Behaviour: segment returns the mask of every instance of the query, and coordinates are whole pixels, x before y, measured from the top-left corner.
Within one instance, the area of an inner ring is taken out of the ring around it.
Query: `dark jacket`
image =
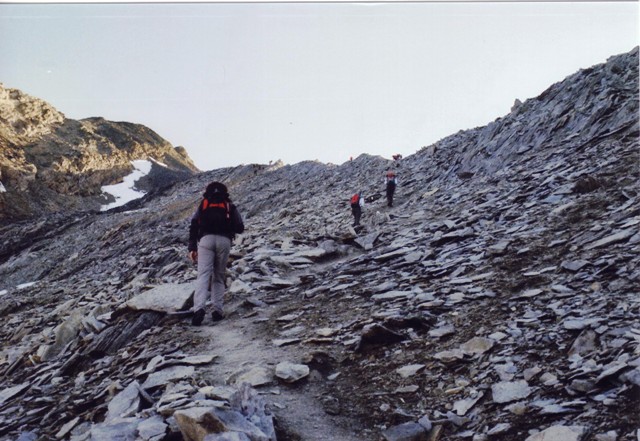
[[[221,235],[233,240],[236,234],[241,234],[244,230],[244,226],[242,218],[235,205],[228,200],[224,201],[229,205],[229,219],[225,222],[207,223],[203,214],[204,199],[203,199],[192,217],[189,230],[189,240],[188,251],[197,251],[197,242],[204,236],[210,234]],[[224,202],[221,200],[215,200],[211,202]]]

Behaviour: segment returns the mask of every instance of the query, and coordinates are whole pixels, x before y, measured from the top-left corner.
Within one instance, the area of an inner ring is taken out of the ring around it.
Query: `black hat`
[[[209,183],[206,189],[204,196],[207,197],[217,196],[228,197],[228,191],[226,186],[220,182],[216,182]]]

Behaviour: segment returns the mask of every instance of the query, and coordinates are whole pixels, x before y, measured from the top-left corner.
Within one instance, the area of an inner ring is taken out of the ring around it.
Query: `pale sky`
[[[310,159],[339,164],[364,152],[390,158],[395,152],[407,156],[457,131],[484,125],[508,113],[516,98],[525,101],[580,69],[604,62],[608,57],[629,51],[639,44],[639,2],[549,2],[395,3],[262,3],[0,4],[0,83],[49,102],[69,118],[80,119],[95,116],[147,125],[175,146],[183,145],[201,170],[281,159],[288,164]]]

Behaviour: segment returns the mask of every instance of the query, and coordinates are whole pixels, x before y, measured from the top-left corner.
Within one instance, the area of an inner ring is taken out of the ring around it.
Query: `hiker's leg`
[[[213,272],[214,256],[214,235],[205,235],[200,241],[198,247],[198,273],[194,298],[194,311],[205,308],[206,301],[208,297],[209,286],[209,282]]]
[[[212,287],[212,298],[213,310],[223,314],[223,301],[225,290],[225,286],[224,284],[226,268],[231,246],[231,242],[229,238],[223,236],[215,235],[215,257],[213,278]]]

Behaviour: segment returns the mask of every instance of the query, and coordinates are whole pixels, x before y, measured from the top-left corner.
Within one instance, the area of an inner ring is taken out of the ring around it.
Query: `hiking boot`
[[[217,322],[220,321],[224,319],[224,315],[217,311],[214,311],[212,314],[212,318],[213,322]]]
[[[204,309],[198,309],[194,314],[192,318],[192,325],[196,326],[200,326],[202,324],[205,314],[205,313]]]

